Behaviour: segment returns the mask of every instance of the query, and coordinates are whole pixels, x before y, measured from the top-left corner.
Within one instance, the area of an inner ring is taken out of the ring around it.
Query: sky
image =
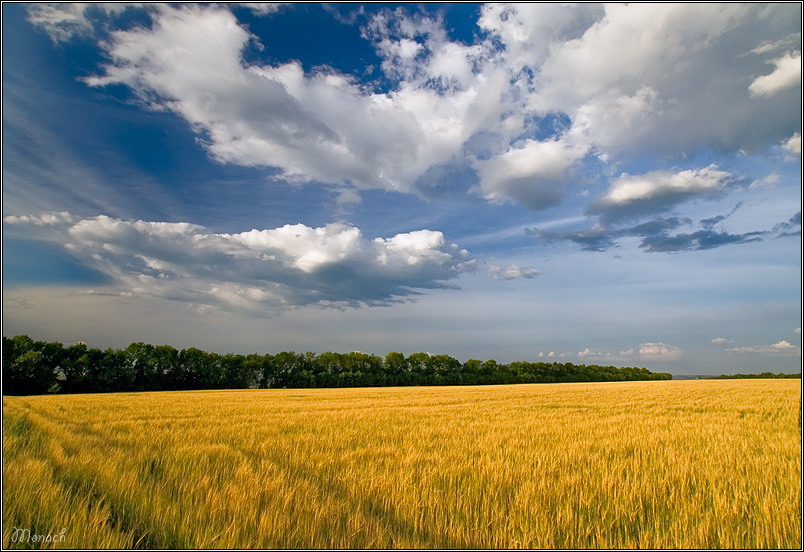
[[[549,361],[643,367],[676,375],[801,371],[801,3],[599,4],[3,4],[3,335],[118,348],[139,341],[220,352],[346,351],[450,354],[459,359]]]

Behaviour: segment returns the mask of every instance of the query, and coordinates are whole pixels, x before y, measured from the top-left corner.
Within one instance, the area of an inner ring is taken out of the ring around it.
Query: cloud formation
[[[767,355],[790,356],[801,356],[801,351],[800,347],[792,344],[785,340],[782,340],[772,345],[764,346],[760,345],[756,346],[739,347],[727,349],[728,352],[741,353],[747,353]]]
[[[801,133],[797,132],[789,138],[782,142],[782,146],[785,150],[791,154],[801,156]]]
[[[515,265],[511,265],[508,269],[493,265],[488,268],[497,280],[508,280],[524,278],[525,279],[531,279],[542,274],[543,274],[540,270],[528,267],[522,267]]]
[[[10,215],[3,218],[4,222],[14,225],[19,224],[32,224],[36,226],[54,226],[73,222],[76,219],[68,212],[47,212],[37,215]]]
[[[466,185],[491,202],[516,202],[539,211],[562,203],[568,181],[590,155],[612,166],[646,150],[683,160],[693,149],[762,151],[800,133],[800,34],[796,34],[800,4],[646,4],[564,5],[488,4],[481,7],[476,37],[471,44],[451,39],[442,19],[403,9],[353,12],[354,21],[360,20],[362,36],[372,44],[381,61],[380,85],[362,82],[329,66],[306,71],[297,60],[271,65],[245,61],[244,51],[263,47],[234,13],[220,4],[123,6],[41,5],[29,7],[29,20],[61,42],[73,36],[103,35],[100,45],[109,61],[97,75],[85,79],[89,86],[125,85],[149,108],[176,113],[192,127],[211,157],[222,163],[276,168],[284,179],[355,190],[382,189],[427,196],[433,169],[448,166],[470,166],[478,179]],[[624,213],[644,205],[660,211],[686,198],[723,191],[725,175],[711,167],[620,178],[592,210]],[[113,18],[125,9],[142,9],[151,23],[107,32],[95,21]]]
[[[797,213],[786,221],[775,224],[771,229],[734,233],[716,229],[716,225],[727,219],[739,207],[739,203],[730,213],[700,220],[697,224],[701,229],[685,232],[672,232],[682,227],[693,225],[693,221],[687,218],[674,217],[653,219],[631,226],[623,226],[602,220],[588,229],[560,232],[543,231],[536,228],[527,228],[525,232],[540,242],[547,243],[570,241],[579,245],[582,250],[602,252],[615,248],[621,239],[636,237],[641,238],[639,246],[643,251],[653,253],[670,253],[713,249],[727,245],[760,241],[770,239],[801,235],[801,214]]]
[[[801,82],[801,55],[799,51],[794,53],[790,53],[771,61],[776,68],[772,73],[758,77],[749,85],[749,90],[752,96],[771,96],[787,88],[793,87]]]
[[[722,337],[716,337],[718,338],[713,338],[711,341],[712,344],[719,345],[733,343],[734,341],[730,339]]]
[[[294,181],[420,193],[416,180],[432,167],[448,163],[480,126],[497,117],[506,104],[501,98],[505,81],[505,72],[487,74],[481,83],[473,74],[473,63],[483,63],[485,48],[465,46],[447,41],[443,29],[434,21],[423,17],[414,21],[382,12],[371,21],[365,35],[375,43],[386,74],[404,82],[388,93],[376,93],[349,76],[327,67],[306,73],[298,61],[275,65],[247,65],[242,58],[243,49],[257,41],[225,7],[187,5],[177,8],[163,7],[154,15],[152,28],[141,27],[113,32],[106,48],[112,63],[105,65],[103,74],[85,79],[90,86],[126,85],[150,108],[174,111],[194,127],[211,156],[222,163],[279,168],[283,178]],[[427,45],[426,59],[416,54]],[[394,41],[389,37],[397,32],[403,35]],[[200,32],[206,40],[197,41]]]
[[[491,159],[473,163],[480,177],[479,192],[489,201],[517,201],[535,210],[543,210],[558,205],[564,198],[563,188],[568,176],[568,172],[572,165],[586,154],[587,148],[558,140],[541,141],[527,140],[522,147],[510,149],[506,152]]]
[[[638,352],[640,360],[659,361],[670,361],[677,360],[684,353],[680,348],[660,343],[646,343],[641,345]]]
[[[638,216],[665,211],[680,203],[693,199],[710,197],[721,194],[734,179],[729,173],[719,170],[714,164],[702,169],[681,171],[674,173],[667,171],[655,171],[640,175],[623,174],[612,183],[605,195],[593,204],[589,210],[591,214],[599,214],[607,220]]]
[[[587,361],[593,360],[604,361],[633,361],[637,360],[644,361],[674,361],[681,357],[684,351],[680,348],[662,343],[645,343],[636,348],[622,350],[617,353],[605,352],[596,352],[587,347],[583,350],[577,353],[578,358]]]
[[[311,304],[337,307],[391,304],[430,289],[449,287],[449,281],[475,268],[467,251],[447,242],[440,231],[420,230],[387,238],[365,239],[358,228],[343,223],[314,228],[299,224],[264,230],[254,230],[234,234],[214,233],[203,227],[187,223],[128,221],[102,216],[72,222],[72,217],[65,216],[53,223],[54,229],[68,251],[85,264],[108,276],[127,293],[152,296],[222,309],[260,314]],[[10,225],[28,225],[51,219],[51,214],[35,217],[6,217],[3,221]]]

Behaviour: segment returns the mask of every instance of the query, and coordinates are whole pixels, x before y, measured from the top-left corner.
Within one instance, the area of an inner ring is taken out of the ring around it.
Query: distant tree
[[[238,354],[227,354],[220,359],[223,371],[223,387],[231,389],[240,389],[249,388],[255,385],[256,379],[253,371],[248,364],[245,356]]]
[[[13,395],[20,395],[41,394],[58,390],[57,374],[64,356],[63,346],[59,343],[51,343],[36,341],[25,335],[20,335],[10,339],[3,337],[3,372],[2,377],[4,394]]]
[[[16,357],[14,361],[3,367],[3,382],[4,392],[9,395],[26,395],[46,393],[55,382],[55,375],[51,367],[44,360],[44,356],[41,351],[29,350]]]

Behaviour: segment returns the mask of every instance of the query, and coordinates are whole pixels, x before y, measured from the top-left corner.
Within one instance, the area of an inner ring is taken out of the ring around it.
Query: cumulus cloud
[[[420,193],[415,183],[429,168],[450,162],[481,125],[492,124],[506,104],[501,97],[506,82],[505,73],[491,71],[479,80],[471,67],[482,62],[485,49],[449,42],[439,22],[424,18],[411,22],[381,11],[366,36],[375,41],[386,73],[405,82],[388,93],[378,93],[329,67],[306,73],[297,61],[276,65],[249,65],[241,58],[245,46],[256,40],[227,9],[215,6],[162,7],[155,16],[152,28],[137,28],[113,32],[106,46],[112,63],[106,65],[102,74],[85,79],[89,85],[99,87],[121,83],[131,88],[147,106],[180,114],[200,135],[210,155],[221,162],[250,166],[277,167],[288,180]],[[382,21],[411,36],[392,41]],[[427,59],[417,55],[427,45]],[[198,42],[199,32],[206,38]]]
[[[660,361],[670,361],[677,360],[684,352],[679,348],[661,343],[646,343],[641,345],[640,345],[638,354],[641,360]]]
[[[701,197],[711,197],[723,193],[729,184],[736,180],[728,173],[719,169],[715,164],[701,169],[674,172],[666,171],[654,171],[640,175],[623,174],[613,182],[604,196],[592,205],[590,213],[603,215],[608,218],[617,218],[637,215],[643,217],[646,213],[665,211],[682,202]]]
[[[572,355],[569,353],[564,352],[560,353],[553,351],[546,353],[542,351],[538,353],[537,358],[548,358],[552,359],[561,358],[566,358]]]
[[[764,346],[754,346],[739,347],[727,349],[727,351],[737,353],[748,353],[768,355],[789,356],[801,356],[801,351],[800,347],[792,344],[785,340],[782,340],[772,345]]]
[[[506,269],[498,266],[492,265],[489,269],[496,279],[501,280],[509,280],[522,278],[527,279],[531,279],[544,273],[539,270],[534,268],[524,267],[513,265]]]
[[[108,32],[94,21],[113,8],[49,4],[29,6],[29,19],[60,41],[74,34],[96,33],[108,63],[85,83],[92,86],[124,85],[152,109],[173,112],[188,122],[211,157],[223,163],[276,168],[284,179],[352,190],[383,189],[427,196],[431,172],[439,167],[470,166],[478,179],[465,185],[492,202],[516,202],[539,211],[557,205],[565,198],[565,186],[589,155],[611,165],[648,150],[681,159],[698,149],[755,151],[777,145],[800,130],[800,70],[795,69],[800,49],[800,5],[671,3],[665,4],[491,4],[481,7],[476,38],[470,43],[450,39],[443,19],[400,8],[363,15],[362,36],[372,44],[381,60],[378,87],[327,67],[306,71],[298,61],[269,65],[244,60],[243,52],[259,40],[224,5],[145,5],[151,23]],[[604,212],[662,209],[693,197],[705,197],[725,188],[722,171],[711,168],[621,178],[594,207]],[[274,11],[273,5],[253,8],[266,13]],[[553,129],[548,123],[555,118],[565,122]]]
[[[587,347],[584,350],[577,353],[578,358],[588,361],[591,360],[611,362],[614,361],[630,361],[635,359],[635,349],[622,350],[617,353],[605,352],[596,352]]]
[[[584,350],[577,353],[578,358],[583,359],[594,359],[599,358],[603,359],[604,358],[611,357],[611,355],[609,354],[599,352],[595,352],[588,348],[585,348]]]
[[[479,190],[485,198],[492,201],[515,200],[535,210],[543,210],[559,204],[564,197],[563,186],[568,176],[568,169],[586,153],[586,148],[560,140],[543,141],[527,140],[522,147],[508,149],[505,153],[485,161],[476,161],[474,165],[478,172],[480,180]]]
[[[195,224],[120,220],[103,215],[73,223],[65,217],[58,231],[68,251],[87,265],[107,275],[128,294],[153,296],[226,310],[263,313],[310,304],[333,306],[384,305],[418,294],[427,289],[449,287],[449,281],[475,268],[467,251],[447,242],[440,231],[420,230],[387,238],[366,239],[358,228],[343,223],[314,228],[300,224],[233,234],[215,233]],[[38,217],[7,217],[5,222],[12,225],[35,224]]]
[[[600,151],[613,158],[641,151],[679,155],[691,146],[757,150],[787,127],[787,135],[794,131],[801,112],[795,85],[773,96],[774,102],[757,101],[749,94],[745,83],[766,72],[767,64],[780,59],[772,50],[746,55],[762,43],[776,41],[796,31],[801,14],[800,6],[766,8],[759,5],[735,4],[631,4],[604,4],[603,12],[573,40],[553,40],[539,70],[539,86],[532,91],[529,101],[534,110],[545,112],[562,110],[574,121],[573,130],[592,142]],[[502,26],[507,29],[533,29],[537,35],[540,23],[523,13],[511,12]],[[520,37],[530,34],[525,30],[516,33],[500,33],[500,40],[520,48]],[[790,17],[789,25],[779,25],[778,18]],[[801,44],[799,34],[791,44]],[[773,81],[789,83],[789,77]]]
[[[770,96],[775,94],[784,89],[792,87],[801,82],[801,52],[790,53],[771,61],[776,68],[772,73],[758,77],[749,85],[749,90],[752,96]]]

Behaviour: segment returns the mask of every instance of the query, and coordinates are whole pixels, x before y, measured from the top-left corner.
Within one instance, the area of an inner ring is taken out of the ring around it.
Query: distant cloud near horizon
[[[717,337],[719,338],[713,338],[711,341],[712,344],[720,345],[725,344],[734,343],[734,340],[722,337]]]
[[[727,349],[728,352],[741,353],[748,353],[769,355],[792,356],[801,356],[801,347],[792,344],[785,340],[782,340],[772,345],[766,346],[755,346],[739,347]]]
[[[638,353],[641,360],[661,361],[669,361],[676,360],[684,353],[680,348],[659,342],[660,343],[647,343],[640,345]]]
[[[492,264],[489,269],[496,279],[500,280],[525,279],[530,279],[543,274],[540,270],[528,267],[521,267],[516,265],[512,265],[506,269]]]

